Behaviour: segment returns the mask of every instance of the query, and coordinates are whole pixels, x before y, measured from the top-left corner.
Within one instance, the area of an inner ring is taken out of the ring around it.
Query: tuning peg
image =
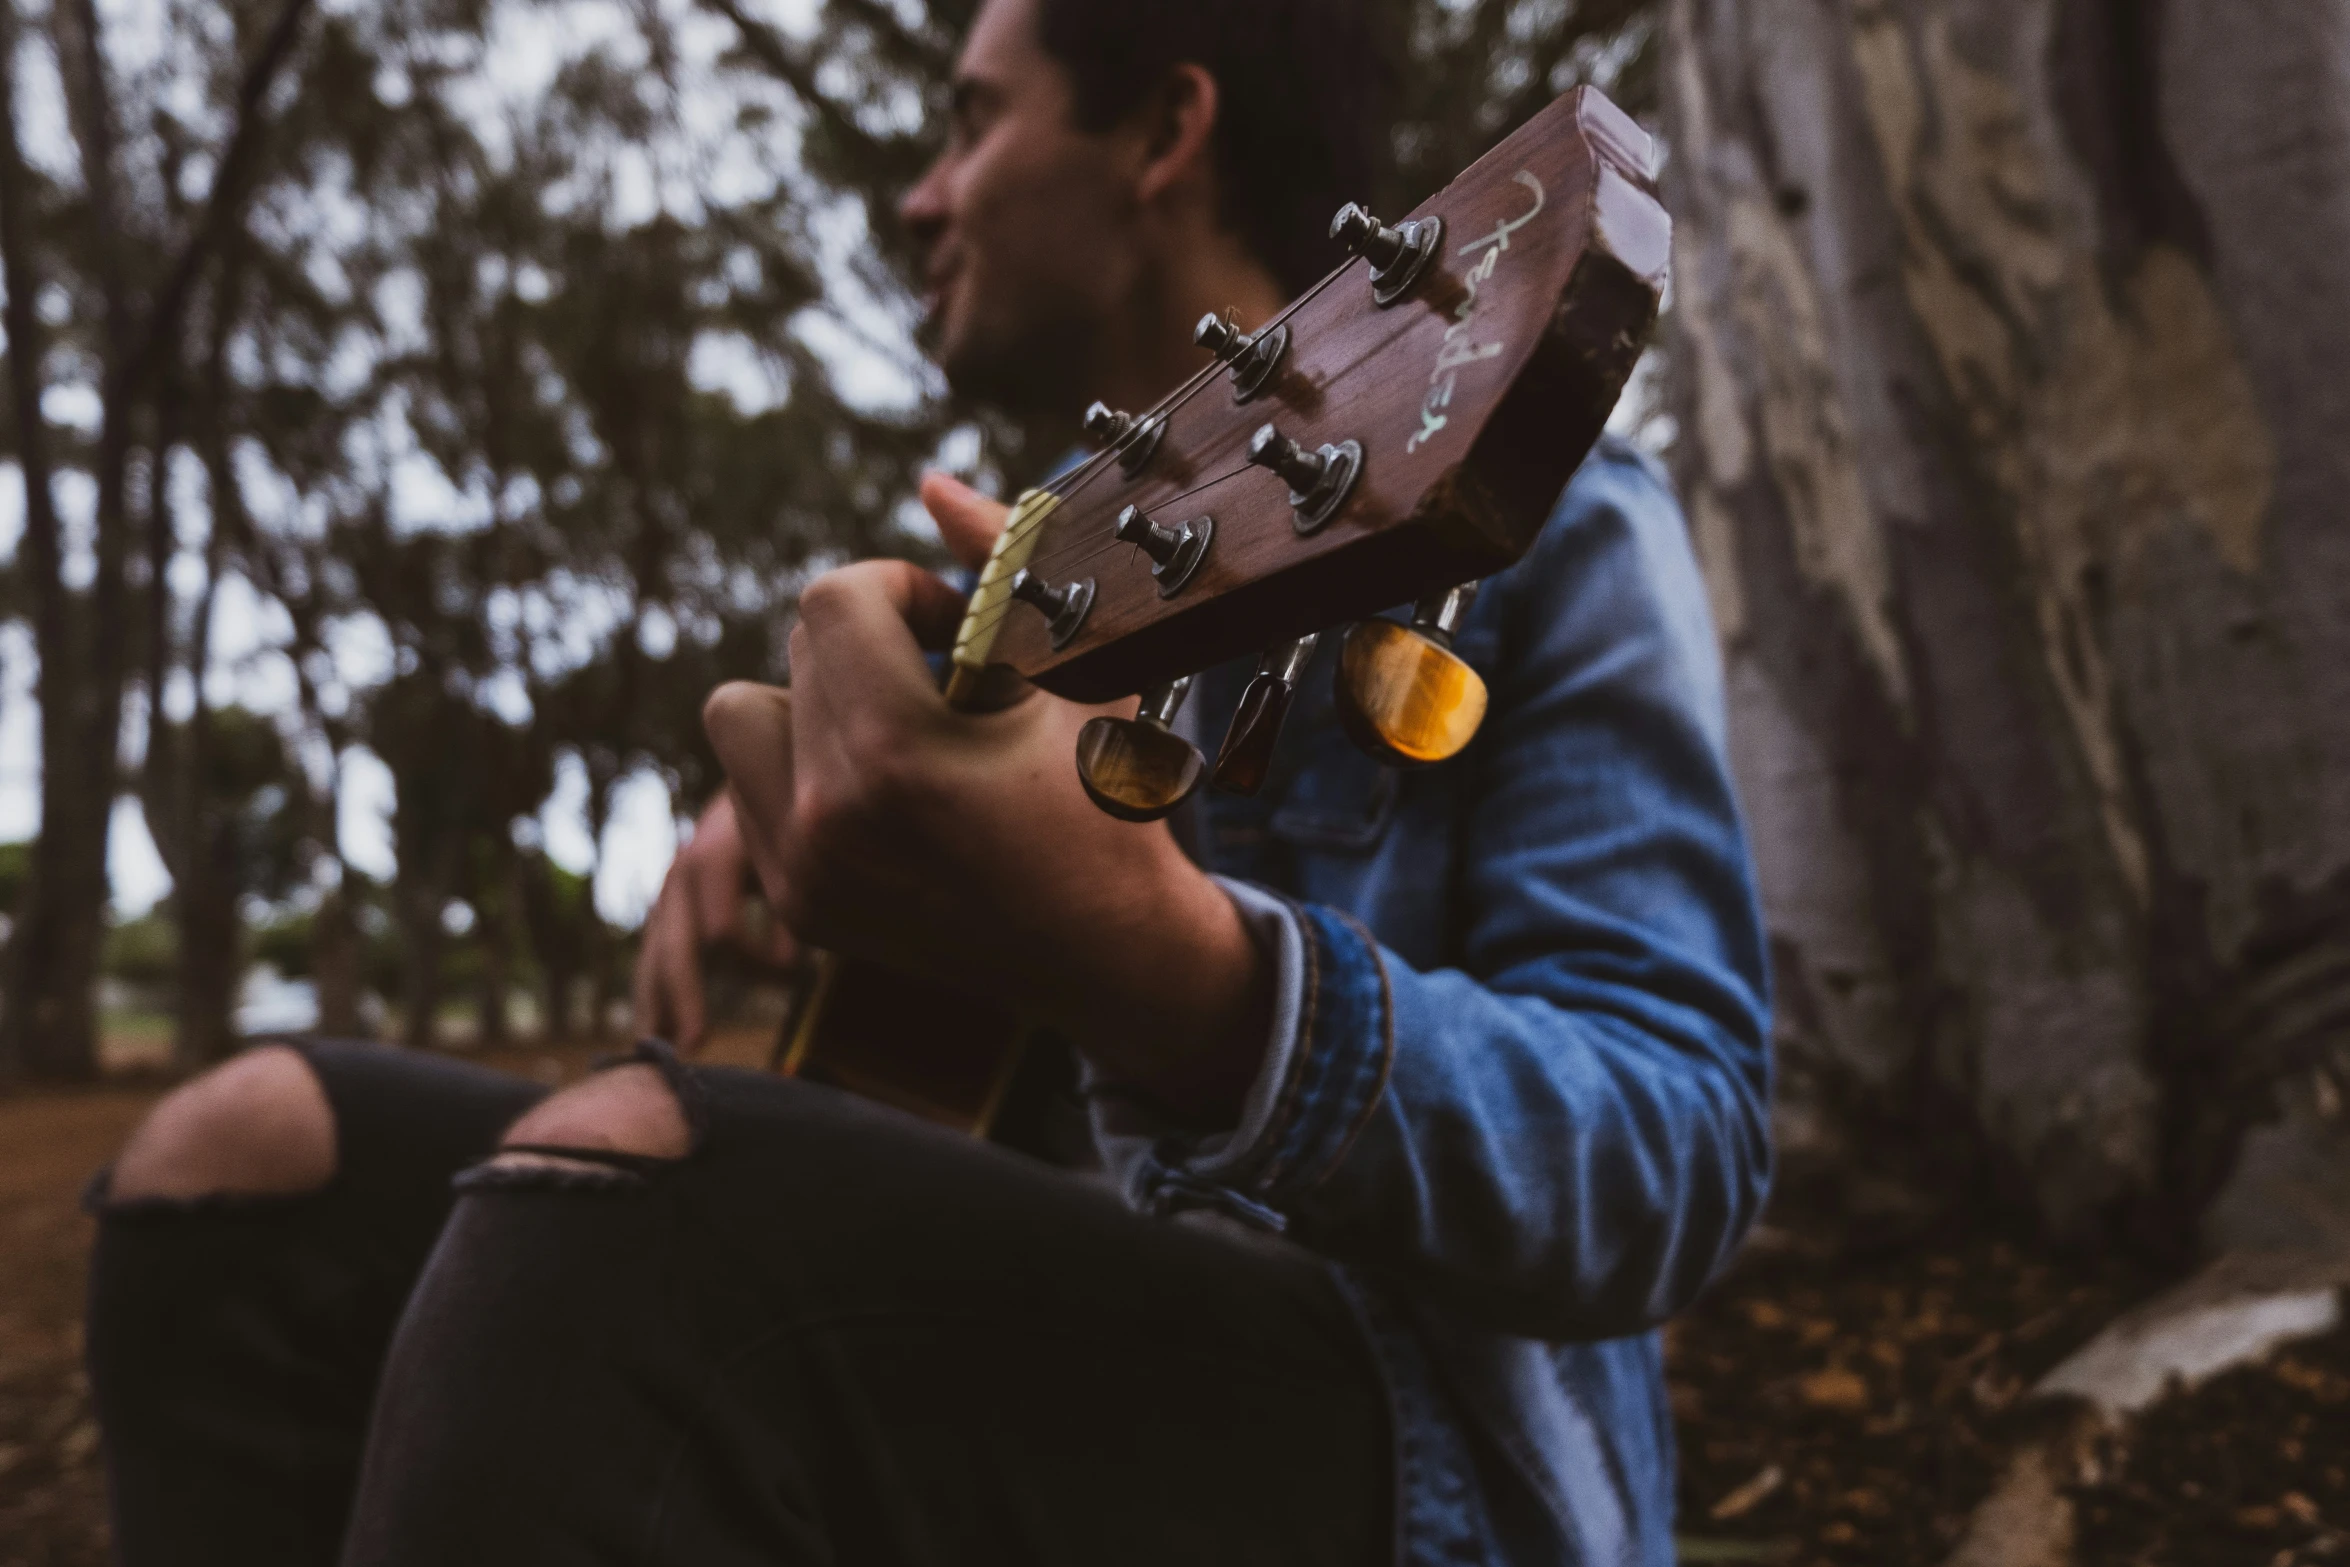
[[[1205,516],[1171,527],[1152,520],[1137,506],[1127,506],[1121,514],[1115,528],[1115,537],[1121,542],[1139,547],[1154,563],[1152,573],[1162,598],[1171,598],[1185,586],[1197,570],[1214,538],[1214,518]]]
[[[1308,449],[1284,434],[1270,422],[1256,430],[1248,446],[1247,462],[1268,469],[1288,483],[1296,530],[1303,535],[1317,530],[1333,516],[1351,493],[1363,467],[1363,453],[1360,444],[1351,440]]]
[[[1077,744],[1076,759],[1080,779],[1089,797],[1104,812],[1127,822],[1151,822],[1168,815],[1195,791],[1205,771],[1205,760],[1198,748],[1172,731],[1172,724],[1193,682],[1189,676],[1146,692],[1135,719],[1095,718],[1082,727]]]
[[[1277,325],[1255,335],[1244,333],[1220,316],[1212,313],[1202,317],[1195,327],[1195,343],[1229,366],[1237,403],[1247,403],[1266,387],[1286,353],[1291,339],[1287,326]]]
[[[1024,569],[1015,574],[1010,584],[1010,595],[1016,601],[1030,605],[1047,617],[1052,645],[1057,651],[1075,636],[1089,613],[1095,599],[1096,585],[1093,579],[1081,579],[1059,587],[1052,586],[1030,570]]]
[[[1452,758],[1472,740],[1486,712],[1488,696],[1484,681],[1452,649],[1453,637],[1475,595],[1476,584],[1467,584],[1421,601],[1409,626],[1383,619],[1358,623],[1343,644],[1337,680],[1337,706],[1347,734],[1368,754],[1393,766],[1423,766]]]
[[[1117,450],[1119,466],[1129,478],[1140,472],[1156,453],[1167,428],[1167,420],[1163,414],[1138,419],[1133,415],[1113,409],[1098,400],[1087,409],[1082,426],[1085,436],[1103,451]]]
[[[1408,292],[1439,249],[1444,231],[1442,219],[1432,216],[1390,228],[1358,204],[1348,203],[1333,217],[1330,236],[1370,264],[1374,302],[1382,308],[1394,304]]]
[[[1321,638],[1316,633],[1276,647],[1263,657],[1237,708],[1211,774],[1211,783],[1220,791],[1253,797],[1263,786],[1280,733],[1300,682]]]

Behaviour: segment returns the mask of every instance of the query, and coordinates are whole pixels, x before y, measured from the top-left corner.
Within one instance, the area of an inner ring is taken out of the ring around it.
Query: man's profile
[[[943,580],[901,562],[861,562],[811,584],[793,638],[791,691],[729,686],[704,714],[728,777],[649,918],[636,986],[640,1031],[667,1040],[561,1094],[460,1063],[332,1043],[254,1051],[167,1098],[102,1182],[88,1345],[124,1562],[187,1562],[1670,1562],[1673,1462],[1656,1327],[1706,1283],[1754,1218],[1768,1177],[1766,976],[1749,866],[1722,751],[1718,662],[1679,512],[1645,460],[1608,442],[1583,466],[1525,561],[1486,584],[1455,642],[1492,692],[1484,732],[1451,767],[1389,774],[1348,745],[1316,670],[1262,793],[1202,797],[1195,844],[1097,812],[1068,763],[1089,708],[1040,694],[985,716],[951,711],[926,660],[962,608]],[[958,391],[1025,413],[1145,407],[1200,366],[1190,324],[1213,311],[1253,328],[1331,264],[1327,214],[1366,191],[1380,160],[1375,40],[1351,0],[986,0],[958,62],[944,150],[902,209],[925,254],[925,340]],[[1058,1169],[808,1084],[697,1066],[703,944],[737,934],[747,866],[796,939],[954,979],[1045,1019],[1084,1059],[1093,1169]],[[983,558],[1005,509],[937,475],[922,493],[951,551]],[[1194,699],[1202,732],[1221,732],[1249,669],[1208,671]]]

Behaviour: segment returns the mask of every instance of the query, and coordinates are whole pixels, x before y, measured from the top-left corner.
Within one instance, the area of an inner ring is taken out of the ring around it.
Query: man
[[[1386,775],[1344,746],[1317,676],[1263,798],[1203,801],[1204,870],[1161,828],[1112,823],[1083,799],[1069,757],[1087,710],[1042,695],[983,718],[948,711],[923,660],[960,608],[943,583],[900,563],[851,566],[809,589],[788,694],[730,687],[706,715],[733,787],[679,861],[648,930],[639,990],[648,1025],[699,1035],[695,946],[728,929],[746,856],[796,934],[1042,1011],[1085,1055],[1104,1180],[1056,1170],[800,1083],[688,1067],[659,1047],[557,1096],[453,1064],[352,1047],[257,1051],[171,1097],[131,1141],[103,1191],[89,1343],[126,1562],[400,1562],[1671,1562],[1672,1454],[1654,1327],[1702,1286],[1752,1219],[1767,1177],[1764,965],[1747,864],[1723,763],[1712,638],[1678,515],[1648,467],[1612,445],[1585,466],[1527,560],[1489,585],[1457,643],[1492,688],[1485,733],[1455,765]],[[1349,0],[988,0],[965,46],[948,146],[904,209],[928,250],[932,342],[958,387],[1014,405],[1143,404],[1194,368],[1183,327],[1209,307],[1259,322],[1328,257],[1308,243],[1378,128],[1353,96],[1371,61]],[[1002,509],[936,478],[924,496],[956,554],[983,554]],[[1203,680],[1200,727],[1216,734],[1245,670]]]

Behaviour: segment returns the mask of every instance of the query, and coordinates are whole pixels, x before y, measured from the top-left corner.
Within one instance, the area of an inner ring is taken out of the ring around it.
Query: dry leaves
[[[1851,1370],[1832,1367],[1804,1376],[1797,1385],[1803,1401],[1812,1407],[1846,1414],[1862,1412],[1867,1407],[1869,1396],[1866,1381]]]

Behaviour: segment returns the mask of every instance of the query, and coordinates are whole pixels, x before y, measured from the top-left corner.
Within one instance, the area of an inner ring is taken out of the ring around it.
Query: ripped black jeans
[[[544,1091],[518,1078],[375,1046],[308,1047],[337,1119],[338,1173],[314,1196],[111,1204],[100,1183],[87,1350],[112,1483],[118,1559],[131,1567],[171,1564],[506,1564],[1372,1563],[1390,1555],[1388,1417],[1378,1373],[1327,1273],[1303,1254],[1139,1218],[1094,1184],[829,1092],[756,1074],[663,1064],[695,1134],[684,1160],[534,1168],[484,1164],[504,1129]]]

